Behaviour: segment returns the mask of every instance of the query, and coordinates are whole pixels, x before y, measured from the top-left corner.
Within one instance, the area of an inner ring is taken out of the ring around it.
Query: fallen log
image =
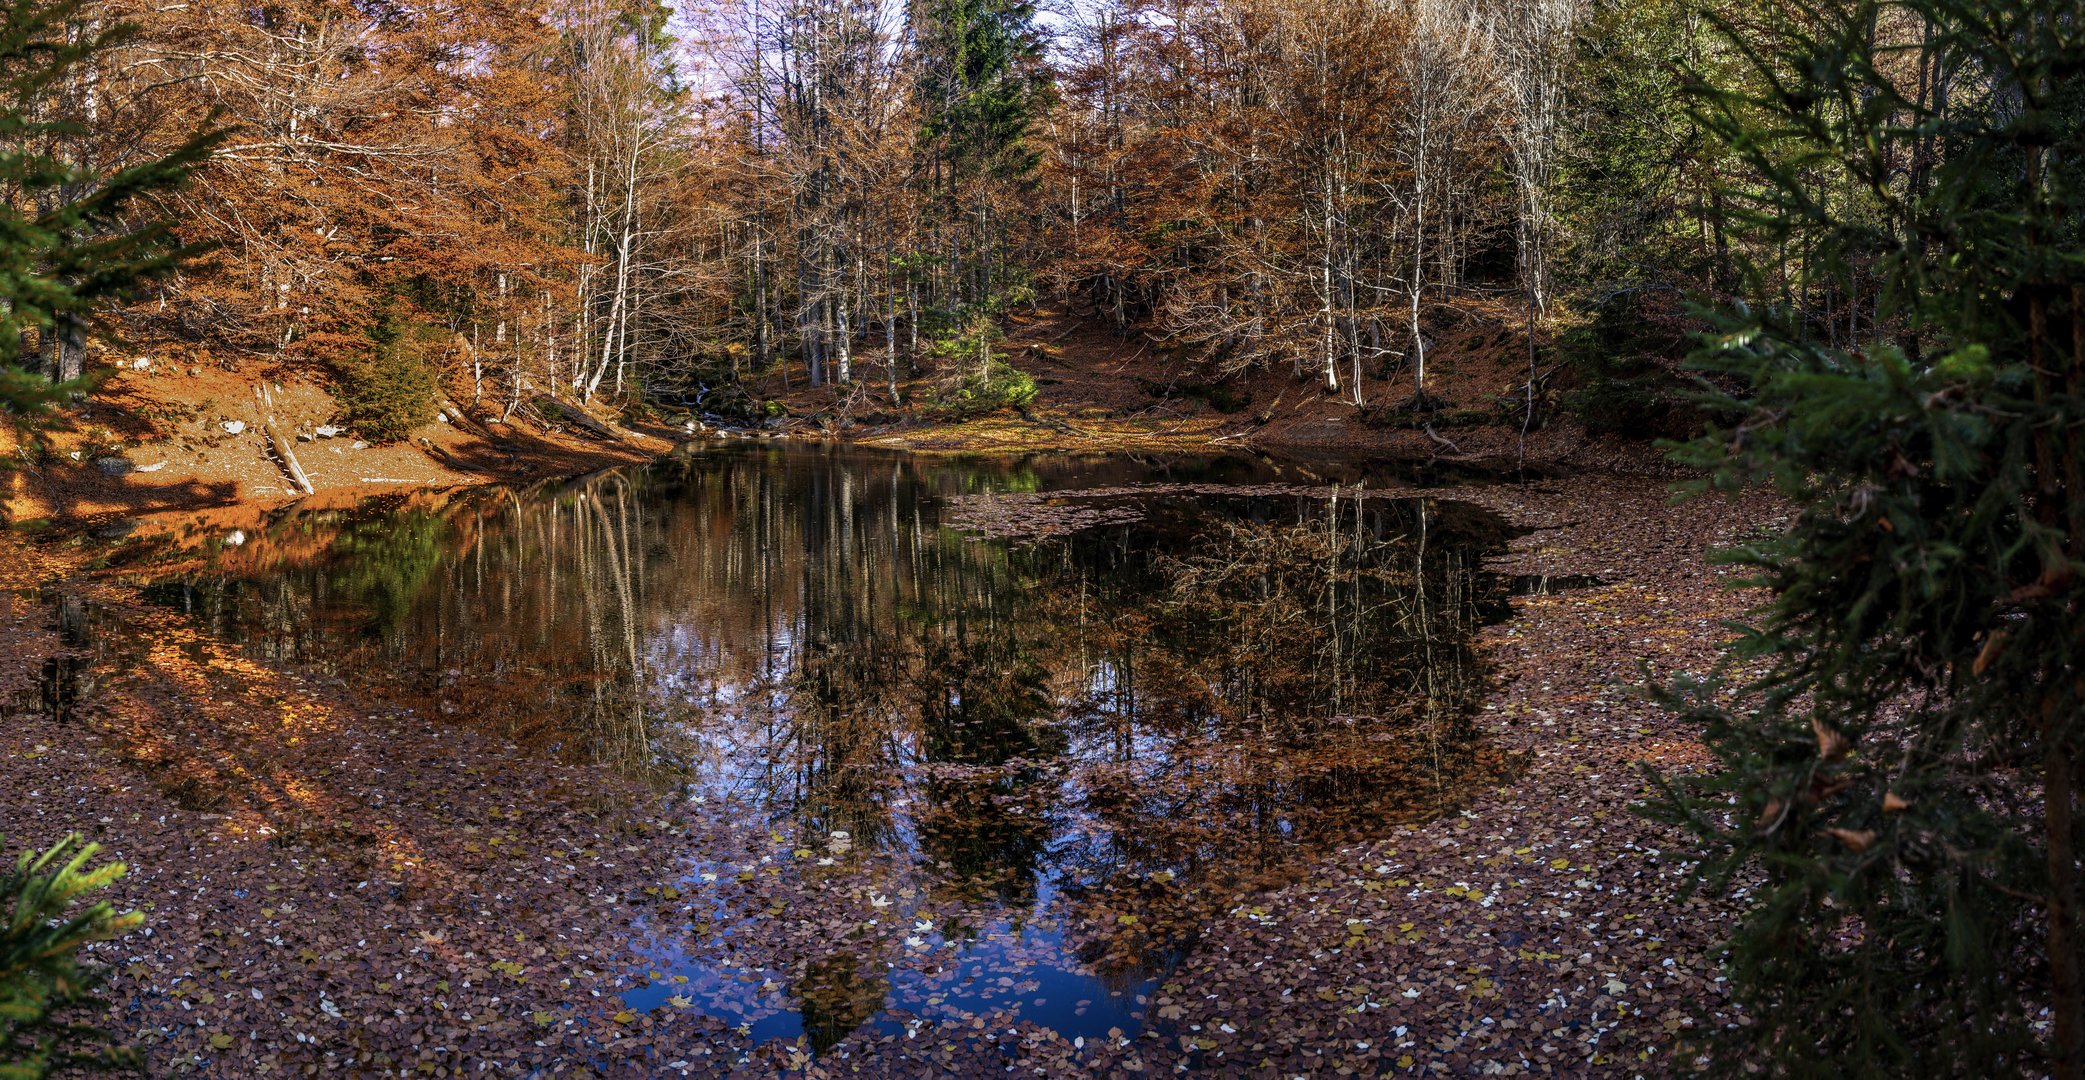
[[[442,408],[450,418],[452,424],[473,435],[483,438],[492,438],[492,434],[484,421],[477,416],[467,412],[464,408],[451,400],[445,399],[441,403]]]
[[[594,418],[579,407],[544,395],[540,395],[534,400],[538,410],[548,418],[561,418],[603,440],[615,442],[624,441],[625,436],[615,428]]]
[[[283,436],[272,421],[264,421],[263,429],[267,437],[273,444],[276,452],[291,479],[305,495],[315,494],[315,489],[295,453],[291,442]]]
[[[275,421],[272,408],[272,397],[263,386],[256,385],[254,389],[261,416],[261,428],[267,444],[271,445],[280,465],[299,490],[306,495],[315,494],[315,489],[295,453],[292,440],[284,436]]]
[[[1447,447],[1450,452],[1458,455],[1462,453],[1460,447],[1454,442],[1436,433],[1430,424],[1425,424],[1423,428],[1424,434],[1435,443]]]

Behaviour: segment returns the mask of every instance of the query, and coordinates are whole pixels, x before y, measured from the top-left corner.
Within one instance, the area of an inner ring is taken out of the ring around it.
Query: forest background
[[[540,393],[621,407],[666,405],[746,421],[777,411],[776,395],[821,385],[854,412],[949,417],[1028,402],[1036,386],[998,346],[1006,314],[1047,304],[1151,344],[1145,363],[1198,366],[1208,384],[1277,371],[1365,409],[1434,409],[1427,363],[1445,317],[1476,303],[1514,330],[1526,374],[1491,403],[1499,417],[1526,426],[1568,407],[1596,430],[1682,435],[1694,422],[1675,368],[1697,326],[1685,299],[1737,296],[1739,265],[1777,267],[1765,290],[1834,344],[1876,332],[1881,293],[1863,273],[1805,274],[1801,229],[1754,253],[1724,227],[1756,175],[1702,130],[1687,80],[1744,81],[1747,55],[1804,30],[1804,17],[1774,5],[1590,0],[1079,0],[1045,8],[1020,0],[764,0],[704,5],[291,2],[163,5],[95,0],[69,12],[70,34],[135,29],[34,99],[36,153],[91,180],[185,147],[200,129],[227,131],[191,184],[137,214],[173,213],[179,241],[215,252],[107,316],[118,351],[231,369],[260,363],[325,381],[379,442],[429,420],[443,395],[504,415]],[[23,365],[60,381],[90,370],[97,334],[63,319],[23,329]],[[1868,183],[1827,162],[1794,162],[1824,203],[1859,204]],[[1946,79],[1909,51],[1898,76],[1909,102],[1944,100]],[[62,186],[9,192],[26,214],[76,198]],[[1876,41],[1915,45],[1918,25],[1873,24]]]

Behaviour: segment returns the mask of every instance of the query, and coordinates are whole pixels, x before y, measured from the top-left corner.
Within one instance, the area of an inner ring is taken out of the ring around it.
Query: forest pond
[[[1467,504],[1322,480],[1248,460],[964,460],[817,448],[730,444],[686,450],[654,465],[539,486],[377,499],[343,509],[288,509],[246,530],[199,529],[173,546],[130,545],[153,597],[258,657],[334,678],[430,722],[492,730],[522,749],[620,771],[685,821],[628,949],[622,1010],[692,1009],[750,1033],[826,1047],[865,1027],[900,1038],[922,1021],[1027,1020],[1081,1040],[1140,1030],[1148,993],[1212,918],[1251,917],[1255,894],[1303,875],[1314,852],[1438,814],[1502,768],[1476,733],[1482,674],[1471,640],[1511,586],[1480,568],[1507,536],[1497,517]]]

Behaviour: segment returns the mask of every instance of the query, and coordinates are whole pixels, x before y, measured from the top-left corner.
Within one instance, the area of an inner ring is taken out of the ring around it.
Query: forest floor
[[[280,670],[209,637],[130,587],[92,574],[68,548],[0,537],[0,832],[16,844],[81,831],[133,867],[114,898],[145,911],[149,929],[95,950],[113,968],[111,1026],[144,1048],[156,1073],[419,1075],[1153,1075],[1185,1067],[1216,1075],[1634,1075],[1676,1073],[1704,1029],[1733,1021],[1712,953],[1733,912],[1715,897],[1684,898],[1674,835],[1630,809],[1649,793],[1641,766],[1686,772],[1707,760],[1693,730],[1632,692],[1643,673],[1705,668],[1747,599],[1702,558],[1705,548],[1770,524],[1778,510],[1764,503],[1671,502],[1657,480],[1584,474],[1557,480],[1424,490],[1485,504],[1527,530],[1496,567],[1573,586],[1514,599],[1514,617],[1484,631],[1479,645],[1495,670],[1481,719],[1494,746],[1520,764],[1510,783],[1476,792],[1458,812],[1326,855],[1292,885],[1241,898],[1187,950],[1150,996],[1142,1030],[1077,1043],[1010,1016],[862,1031],[817,1054],[807,1040],[756,1043],[723,1021],[672,1008],[627,1012],[617,996],[657,976],[629,968],[629,941],[702,897],[681,897],[670,868],[698,857],[748,868],[713,885],[767,899],[771,935],[817,947],[900,948],[906,926],[882,926],[876,909],[756,831],[731,839],[603,769],[559,764],[463,726],[397,713],[322,675]],[[50,596],[81,596],[96,638],[61,633]],[[45,694],[70,657],[84,657],[76,699],[50,709]]]
[[[380,493],[569,475],[649,460],[671,449],[679,433],[652,425],[618,425],[605,437],[531,409],[503,418],[499,406],[471,407],[444,400],[441,417],[396,443],[370,446],[348,433],[318,434],[339,415],[339,405],[324,387],[302,375],[226,371],[216,366],[156,365],[116,370],[84,406],[62,412],[39,465],[0,470],[0,518],[20,529],[53,525],[93,528],[156,514],[282,503],[301,497],[262,429],[264,414],[272,415],[316,491],[309,499],[344,504]],[[17,456],[16,433],[0,428],[0,459]]]

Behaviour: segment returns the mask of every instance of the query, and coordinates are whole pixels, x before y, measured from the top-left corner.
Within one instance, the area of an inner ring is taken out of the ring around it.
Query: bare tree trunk
[[[618,247],[616,283],[612,294],[609,317],[603,331],[600,357],[581,394],[581,402],[591,402],[607,372],[613,364],[619,329],[625,314],[627,299],[627,274],[630,239],[630,228],[626,222]]]
[[[770,349],[767,287],[765,273],[765,261],[763,257],[764,229],[763,223],[756,216],[754,258],[754,306],[756,371],[766,372],[770,364]]]
[[[843,283],[835,286],[835,315],[837,339],[837,354],[836,381],[843,385],[852,383],[852,364],[851,347],[853,331],[849,316],[848,303],[849,290]]]
[[[47,334],[52,342],[52,362],[55,378],[59,381],[68,381],[80,378],[84,373],[86,327],[83,321],[71,314],[60,314]]]
[[[285,472],[299,491],[306,495],[314,494],[315,489],[295,453],[292,441],[283,435],[276,423],[272,405],[272,396],[264,386],[256,385],[254,390],[260,415],[262,433],[279,459]]]
[[[1329,172],[1323,180],[1322,213],[1324,224],[1324,236],[1320,259],[1322,334],[1322,358],[1326,392],[1336,393],[1339,389],[1336,364],[1332,274],[1334,241],[1332,181]]]
[[[617,243],[615,283],[608,323],[605,328],[600,361],[582,395],[582,400],[590,402],[611,366],[616,366],[625,341],[629,308],[630,268],[638,224],[636,198],[642,132],[633,129],[630,133],[627,161],[621,164],[625,165],[622,220]]]
[[[1414,405],[1421,405],[1426,395],[1425,344],[1420,317],[1424,278],[1426,223],[1427,169],[1427,126],[1425,112],[1426,106],[1423,101],[1417,106],[1418,122],[1413,179],[1415,207],[1413,278],[1409,285],[1409,325],[1415,384]]]
[[[884,253],[887,307],[886,330],[886,372],[888,392],[892,406],[901,404],[897,368],[897,344],[898,304],[896,281],[891,278],[892,269],[891,250],[887,243]]]

